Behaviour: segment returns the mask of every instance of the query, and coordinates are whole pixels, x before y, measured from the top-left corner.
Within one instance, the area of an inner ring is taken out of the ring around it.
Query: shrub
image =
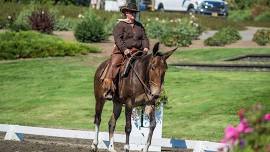
[[[92,11],[88,11],[80,18],[82,18],[81,22],[79,22],[75,29],[75,37],[78,41],[83,42],[100,42],[100,41],[105,39],[106,37],[106,35],[104,27],[104,22]]]
[[[255,21],[261,22],[262,21],[270,22],[270,11],[266,12],[265,12],[261,14],[255,18]]]
[[[52,14],[51,15],[47,9],[38,9],[34,11],[33,11],[30,17],[29,16],[29,21],[32,29],[44,33],[51,34],[53,32],[55,21],[54,17]]]
[[[244,21],[248,21],[253,19],[252,15],[250,10],[238,10],[234,11],[231,11],[229,14],[228,19],[235,22]]]
[[[240,120],[240,122],[237,127],[234,128],[231,124],[225,129],[225,133],[224,138],[222,142],[227,144],[227,147],[223,147],[220,151],[248,152],[257,151],[264,152],[268,152],[270,149],[270,113],[267,113],[264,107],[260,104],[257,104],[252,107],[246,110],[247,109],[241,109],[238,113]]]
[[[268,10],[266,9],[270,9],[266,7],[268,6],[258,5],[256,5],[252,7],[251,12],[253,17],[257,17],[258,16],[264,12]]]
[[[10,27],[11,30],[16,31],[22,31],[20,30],[24,31],[32,29],[31,28],[30,24],[29,23],[29,17],[31,16],[33,9],[26,9],[22,10],[16,19]]]
[[[66,42],[63,40],[57,37],[36,32],[28,31],[22,31],[20,32],[6,32],[0,33],[0,59],[6,59],[29,58],[41,57],[56,56],[61,56],[81,54],[85,54],[89,52],[98,52],[98,48],[92,47],[77,43]]]
[[[147,34],[149,38],[160,39],[162,34],[165,33],[166,29],[167,31],[166,27],[167,29],[169,25],[168,26],[168,21],[164,20],[160,21],[159,20],[158,18],[150,20],[149,18],[148,22],[145,27],[146,29]]]
[[[11,15],[7,16],[8,17],[4,20],[2,20],[2,24],[3,28],[10,28],[13,24],[15,20],[15,16],[9,16]]]
[[[156,38],[158,39],[167,46],[189,46],[192,42],[193,39],[197,39],[199,35],[200,35],[202,31],[201,28],[198,23],[195,22],[196,18],[192,14],[192,16],[189,20],[188,18],[173,20],[161,20],[161,21],[157,18],[154,20],[149,20],[147,26],[146,26],[148,34],[150,38]]]
[[[69,18],[66,18],[65,16],[61,16],[63,17],[58,18],[55,23],[54,30],[59,31],[70,31],[74,29],[77,23],[77,20]]]
[[[236,41],[241,39],[240,33],[236,30],[232,28],[228,27],[226,28],[222,28],[221,30],[214,34],[215,35],[205,40],[204,43],[205,45],[214,46],[223,46],[227,44],[232,44],[230,43],[236,42]]]
[[[262,30],[257,30],[253,37],[253,41],[254,41],[259,45],[267,45],[265,44],[270,43],[270,30],[264,29],[260,29]]]
[[[119,19],[119,15],[115,15],[111,16],[111,17],[107,23],[106,23],[104,28],[106,35],[112,35],[113,28],[115,27],[118,22],[117,19]]]
[[[0,19],[0,29],[2,29],[6,26],[7,22],[6,20]]]

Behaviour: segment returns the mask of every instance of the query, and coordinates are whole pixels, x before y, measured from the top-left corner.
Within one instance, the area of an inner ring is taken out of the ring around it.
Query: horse
[[[144,152],[147,152],[151,143],[153,132],[155,128],[156,124],[155,115],[155,106],[156,102],[160,95],[163,86],[165,73],[167,68],[166,60],[170,57],[177,48],[174,49],[165,53],[159,53],[159,43],[156,43],[154,46],[151,54],[145,55],[137,59],[131,66],[130,72],[127,77],[119,79],[116,91],[112,101],[113,101],[113,112],[110,119],[108,123],[109,129],[109,145],[108,150],[111,152],[116,152],[114,148],[114,141],[113,136],[116,124],[116,122],[119,117],[123,107],[125,107],[125,115],[126,121],[125,128],[126,138],[126,142],[123,149],[127,152],[129,151],[129,138],[131,130],[131,116],[133,108],[139,106],[145,106],[145,112],[150,120],[150,128],[148,136],[146,145],[143,149]],[[95,137],[91,146],[91,151],[97,151],[98,140],[99,130],[101,120],[101,116],[104,104],[106,100],[103,95],[105,90],[102,87],[102,82],[100,76],[108,64],[109,60],[106,60],[97,68],[94,79],[94,93],[96,101],[95,110],[94,122],[95,126]]]

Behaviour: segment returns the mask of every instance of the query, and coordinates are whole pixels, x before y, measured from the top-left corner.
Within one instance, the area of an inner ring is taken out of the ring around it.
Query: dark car
[[[228,16],[228,7],[226,3],[227,2],[222,1],[218,2],[220,1],[211,1],[205,0],[207,1],[202,1],[197,8],[196,12],[200,14],[203,14],[215,16]]]

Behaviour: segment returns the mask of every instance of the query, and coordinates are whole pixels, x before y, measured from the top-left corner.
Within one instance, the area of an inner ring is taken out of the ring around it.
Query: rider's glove
[[[146,52],[150,50],[148,48],[144,48],[144,49],[142,50]]]

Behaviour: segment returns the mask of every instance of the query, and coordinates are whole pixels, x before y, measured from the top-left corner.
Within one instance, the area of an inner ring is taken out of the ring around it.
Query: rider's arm
[[[143,33],[142,42],[143,51],[148,51],[149,49],[149,40],[146,34],[144,27],[142,27],[143,31],[142,29],[143,32],[142,35]]]
[[[123,42],[124,30],[124,26],[120,21],[116,26],[113,31],[114,40],[116,45],[119,49],[120,52],[124,53],[125,50],[127,50],[127,48],[124,41]]]

